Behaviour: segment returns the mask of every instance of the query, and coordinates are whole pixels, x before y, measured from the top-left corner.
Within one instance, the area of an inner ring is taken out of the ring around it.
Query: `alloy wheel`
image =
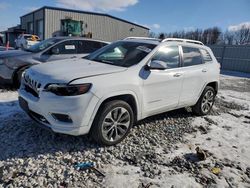
[[[115,142],[123,137],[127,132],[129,128],[131,119],[130,114],[127,109],[126,109],[122,107],[117,107],[108,112],[103,121],[102,126],[102,134],[105,140],[112,142]]]
[[[201,107],[201,111],[202,109],[203,113],[205,113],[209,112],[213,105],[214,101],[214,95],[213,91],[209,90],[208,90],[203,97]]]

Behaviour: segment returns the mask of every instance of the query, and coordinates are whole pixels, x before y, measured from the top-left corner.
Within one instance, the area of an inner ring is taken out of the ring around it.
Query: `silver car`
[[[84,38],[68,37],[55,37],[43,41],[30,47],[29,49],[23,50],[18,50],[4,51],[0,52],[0,85],[6,85],[6,84],[15,86],[19,88],[21,76],[24,70],[28,68],[33,65],[52,61],[64,59],[78,58],[83,57],[109,44],[108,42]]]

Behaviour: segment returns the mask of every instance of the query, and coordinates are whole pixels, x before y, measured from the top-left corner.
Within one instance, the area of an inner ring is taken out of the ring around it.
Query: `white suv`
[[[33,119],[43,126],[52,129],[54,132],[72,135],[81,135],[90,133],[97,142],[106,145],[112,145],[121,141],[128,134],[129,130],[135,122],[149,116],[184,107],[191,107],[196,114],[201,115],[206,115],[212,108],[218,89],[220,67],[211,50],[198,41],[179,39],[167,39],[160,41],[155,39],[134,37],[115,42],[100,49],[83,59],[62,60],[59,62],[54,62],[33,66],[24,73],[21,86],[19,90],[19,99],[20,105],[29,115]]]
[[[27,34],[23,34],[19,36],[15,41],[15,48],[17,49],[21,48],[22,49],[27,49],[36,44],[40,42],[41,41],[39,37],[35,35]]]

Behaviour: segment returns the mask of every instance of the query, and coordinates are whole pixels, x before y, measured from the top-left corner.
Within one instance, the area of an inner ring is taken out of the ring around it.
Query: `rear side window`
[[[203,63],[201,54],[199,49],[198,48],[186,47],[182,47],[183,51],[183,66],[185,67],[190,66],[199,65]]]
[[[57,46],[59,50],[59,54],[76,54],[77,52],[77,41],[73,40],[69,40],[61,43]]]
[[[200,49],[201,55],[202,53],[203,60],[204,62],[208,62],[212,61],[212,59],[208,51],[204,49]]]
[[[170,68],[177,68],[179,65],[179,47],[177,46],[166,46],[168,47],[163,47],[159,49],[159,50],[154,56],[151,61],[155,61],[155,60],[164,62],[170,70]]]
[[[79,46],[78,53],[83,54],[87,53],[91,53],[105,46],[106,44],[101,42],[93,41],[79,41]]]

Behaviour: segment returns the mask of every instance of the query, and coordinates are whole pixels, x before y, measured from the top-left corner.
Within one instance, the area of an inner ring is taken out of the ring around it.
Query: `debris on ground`
[[[221,169],[217,167],[215,167],[211,169],[211,172],[216,175],[218,175],[221,171]]]
[[[144,183],[142,183],[142,188],[149,188],[154,184],[151,182],[147,183],[149,184],[144,185]]]
[[[202,134],[207,134],[208,133],[208,129],[205,127],[201,125],[201,126],[198,127],[198,129],[201,133]]]
[[[197,158],[200,160],[205,160],[207,156],[206,152],[200,148],[199,147],[196,147],[195,151],[196,149]]]
[[[79,171],[80,170],[85,170],[90,169],[94,171],[94,172],[98,172],[96,173],[104,177],[105,177],[105,175],[94,167],[94,163],[92,162],[81,162],[83,163],[79,163],[75,164],[75,168]]]

